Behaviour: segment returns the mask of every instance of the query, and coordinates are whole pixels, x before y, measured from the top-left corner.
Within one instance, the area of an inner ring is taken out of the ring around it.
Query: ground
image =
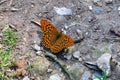
[[[42,34],[40,33],[41,29],[37,26],[31,23],[31,21],[39,22],[43,18],[48,20],[52,22],[59,30],[63,29],[66,33],[68,35],[72,37],[70,38],[77,39],[83,36],[84,38],[82,42],[74,45],[74,50],[76,51],[80,51],[81,55],[84,59],[86,61],[93,61],[98,59],[93,55],[93,54],[95,50],[99,50],[103,48],[107,45],[114,45],[113,52],[111,52],[113,56],[116,56],[120,51],[120,45],[119,40],[120,42],[119,36],[116,36],[113,31],[113,33],[110,32],[111,28],[115,28],[117,27],[119,29],[120,26],[120,12],[117,7],[120,7],[120,0],[113,0],[112,3],[107,4],[104,0],[101,1],[103,2],[97,3],[93,2],[96,0],[90,1],[92,0],[0,0],[0,10],[0,22],[10,25],[20,33],[20,38],[15,50],[16,50],[17,57],[25,56],[34,45],[35,43],[39,45],[41,41],[41,36]],[[57,8],[65,7],[72,10],[73,14],[72,15],[68,15],[62,16],[56,13],[54,9],[54,7],[59,7]],[[115,73],[113,71],[113,76],[117,78],[113,80],[117,80],[120,78],[119,74],[118,76],[116,70]],[[93,9],[97,7],[97,6],[101,8],[102,8],[101,12]],[[119,56],[114,58],[119,62],[120,62]],[[33,53],[30,53],[33,55],[33,59],[36,56],[33,51]],[[92,6],[93,10],[92,10],[88,7]],[[64,28],[67,24],[68,28]],[[120,30],[119,30],[116,34],[118,34]],[[78,32],[76,31],[79,30]]]

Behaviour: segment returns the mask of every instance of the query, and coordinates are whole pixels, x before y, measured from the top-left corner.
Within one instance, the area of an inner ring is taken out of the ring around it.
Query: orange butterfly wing
[[[42,43],[45,47],[50,48],[55,42],[56,34],[58,34],[59,33],[57,29],[58,28],[53,27],[55,26],[48,21],[43,19],[40,21],[41,25],[41,29],[43,34],[42,35]]]
[[[51,48],[51,47],[55,42],[55,38],[56,34],[52,33],[49,32],[49,36],[47,32],[45,33],[43,33],[42,38],[42,43],[45,47],[50,48]]]
[[[53,27],[55,26],[48,21],[44,19],[43,18],[40,22],[41,25],[41,29],[43,33],[45,32],[49,32],[47,31],[51,32],[52,31],[54,33],[58,34],[58,31],[56,27]]]
[[[61,51],[61,50],[71,46],[74,44],[74,40],[70,37],[64,34],[62,34],[60,38],[55,42],[56,43],[52,45],[50,49],[51,49],[52,52],[57,53]]]

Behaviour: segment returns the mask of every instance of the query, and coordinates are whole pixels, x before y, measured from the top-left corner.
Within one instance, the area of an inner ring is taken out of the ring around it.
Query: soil
[[[113,32],[111,32],[112,27],[113,28],[120,27],[120,15],[119,13],[120,11],[117,10],[120,5],[120,0],[113,0],[113,2],[109,4],[104,3],[103,2],[101,7],[101,5],[97,5],[91,0],[0,0],[0,2],[5,1],[2,3],[0,3],[0,21],[13,26],[13,28],[17,30],[21,35],[19,41],[19,42],[16,47],[17,58],[18,57],[23,56],[30,50],[33,45],[34,47],[34,43],[39,44],[40,44],[41,40],[41,37],[40,28],[30,22],[33,21],[40,23],[39,22],[41,18],[47,19],[56,25],[56,26],[59,30],[64,29],[68,35],[72,37],[74,39],[78,39],[78,37],[81,37],[81,35],[77,34],[76,29],[79,29],[81,32],[82,36],[83,36],[85,37],[83,41],[81,43],[77,44],[75,44],[75,50],[79,50],[86,61],[92,61],[97,60],[92,56],[93,50],[100,48],[106,44],[117,44],[116,51],[117,53],[120,52],[120,48],[119,50],[120,44],[120,39],[115,39],[120,37],[113,34],[119,32],[120,31],[114,32],[116,31],[113,31],[117,29],[112,30]],[[71,15],[62,16],[65,18],[60,21],[60,24],[57,17],[61,16],[59,15],[55,12],[54,7],[65,7],[72,10],[73,12],[73,14]],[[103,13],[98,14],[93,12],[89,9],[89,5],[90,6],[94,7],[99,6],[104,10]],[[114,77],[118,78],[113,80],[117,80],[120,79],[120,76],[116,70],[114,73],[113,71],[113,77]],[[69,25],[67,26],[71,25],[69,28],[65,29],[65,24]],[[88,18],[92,16],[92,20],[89,21]],[[120,57],[116,57],[118,62],[120,62],[120,59],[117,59]],[[33,52],[32,54],[35,56]],[[117,54],[112,54],[115,55]],[[91,57],[86,57],[89,56]]]

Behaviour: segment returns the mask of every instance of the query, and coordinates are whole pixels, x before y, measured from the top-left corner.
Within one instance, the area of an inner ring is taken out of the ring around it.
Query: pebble
[[[47,72],[49,73],[53,71],[53,69],[48,69]]]
[[[55,10],[57,14],[62,15],[72,15],[72,10],[70,9],[68,9],[64,7],[58,8],[59,7],[54,7],[54,11]]]
[[[88,16],[87,20],[88,18],[88,22],[89,22],[93,21],[93,17],[92,16]]]
[[[22,79],[25,80],[29,80],[31,79],[27,77],[29,76],[26,76]]]
[[[83,58],[81,56],[79,59],[79,62],[83,61]]]
[[[45,53],[42,52],[44,51],[37,51],[36,54],[40,56]]]
[[[104,54],[100,57],[98,59],[96,62],[98,67],[103,71],[106,71],[106,74],[107,76],[111,74],[111,64],[110,66],[112,56],[111,55],[110,53],[106,53]]]
[[[72,57],[72,55],[68,54],[63,56],[65,57],[64,58],[68,60],[70,60]]]
[[[88,6],[89,10],[92,10],[94,8],[92,6]]]
[[[73,57],[77,59],[81,58],[80,57],[80,51],[77,51],[73,53]]]
[[[92,10],[93,13],[98,14],[102,14],[104,12],[103,8],[99,7],[94,7]]]
[[[34,44],[34,49],[38,51],[40,50],[40,46],[39,46],[36,44]]]

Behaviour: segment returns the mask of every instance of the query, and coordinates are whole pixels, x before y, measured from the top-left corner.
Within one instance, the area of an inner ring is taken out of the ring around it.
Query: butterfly
[[[74,40],[70,37],[67,35],[66,35],[59,31],[58,30],[52,23],[47,20],[43,19],[40,20],[42,35],[42,43],[45,47],[50,49],[53,53],[58,53],[64,49],[69,47],[73,45],[74,45]]]

